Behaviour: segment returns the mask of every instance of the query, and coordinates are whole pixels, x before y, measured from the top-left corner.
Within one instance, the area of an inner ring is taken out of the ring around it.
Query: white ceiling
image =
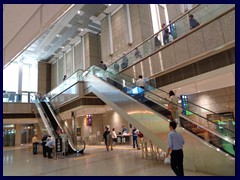
[[[101,34],[101,23],[102,19],[107,15],[105,14],[113,13],[117,8],[121,7],[121,4],[113,4],[110,6],[107,4],[75,4],[68,12],[45,32],[31,45],[27,49],[27,50],[22,53],[23,57],[31,57],[39,61],[43,60],[48,61],[54,57],[59,58],[62,54],[70,49],[71,45],[75,44],[81,40],[79,39],[87,33],[87,32],[91,32],[95,34]],[[77,12],[80,10],[80,13]]]

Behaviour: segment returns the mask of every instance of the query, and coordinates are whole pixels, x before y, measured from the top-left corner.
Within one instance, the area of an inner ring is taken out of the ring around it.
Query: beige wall
[[[16,132],[15,137],[15,146],[17,146],[21,145],[21,135],[22,125],[16,124],[15,128]]]
[[[102,59],[101,58],[101,54],[100,39],[99,35],[96,35],[92,33],[87,33],[84,37],[84,42],[85,42],[84,46],[85,50],[85,67],[87,68],[93,65],[98,65]]]
[[[108,65],[109,64],[115,61],[121,57],[123,53],[126,53],[145,40],[150,37],[153,33],[152,23],[150,11],[150,6],[147,4],[131,4],[129,5],[130,13],[130,19],[132,27],[132,30],[133,42],[131,47],[128,46],[126,18],[122,7],[118,12],[117,12],[111,16],[112,33],[113,41],[113,55],[111,58],[109,55],[109,42],[107,26],[107,18],[104,18],[101,23],[102,32],[101,35],[102,58],[102,59],[107,61]]]
[[[66,53],[66,73],[67,77],[70,77],[71,76],[73,72],[72,71],[73,64],[72,57],[72,50],[71,50],[67,52]]]
[[[217,113],[229,112],[233,112],[235,117],[235,86],[231,86],[233,87],[228,87],[219,89],[196,94],[188,96],[189,101]],[[205,117],[206,117],[206,113],[205,111],[202,115]]]
[[[38,62],[38,88],[37,92],[43,95],[44,94],[45,94],[51,90],[51,64],[50,64],[43,62]],[[52,69],[52,73],[56,73],[53,71]]]
[[[180,4],[166,4],[168,13],[169,19],[170,20],[172,21],[178,17],[182,14],[181,11]],[[168,24],[168,22],[165,23]]]

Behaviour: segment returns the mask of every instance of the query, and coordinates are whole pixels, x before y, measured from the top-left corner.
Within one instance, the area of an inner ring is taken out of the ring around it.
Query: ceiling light
[[[83,31],[82,27],[80,30],[81,31]]]
[[[57,34],[56,36],[59,37],[61,35]]]
[[[81,12],[79,9],[77,13],[80,14]]]
[[[108,6],[111,6],[111,4],[108,4]]]

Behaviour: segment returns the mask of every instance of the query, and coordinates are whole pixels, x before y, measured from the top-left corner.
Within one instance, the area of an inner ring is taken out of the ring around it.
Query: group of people
[[[109,151],[109,146],[111,149],[112,150],[113,150],[113,146],[115,146],[117,142],[117,135],[115,131],[115,128],[111,129],[113,130],[111,132],[107,126],[105,126],[105,130],[103,134],[104,141],[106,146],[107,151]]]
[[[54,158],[51,155],[52,152],[54,147],[55,147],[55,139],[51,138],[51,136],[46,135],[44,136],[43,136],[41,144],[43,148],[43,157],[48,157],[49,159]],[[32,139],[33,151],[34,156],[35,155],[38,154],[38,146],[40,143],[40,142],[37,137],[38,137],[36,133]]]
[[[164,45],[168,44],[168,43],[173,41],[176,37],[176,32],[175,25],[170,23],[172,22],[170,21],[169,20],[170,25],[167,28],[165,23],[162,24],[163,42]],[[123,70],[128,67],[129,60],[128,59],[126,56],[126,54],[124,52],[122,59],[122,63],[120,64],[116,62],[113,66],[114,70],[118,73],[121,67],[122,71]],[[201,24],[193,17],[195,16],[191,15],[189,17],[190,30],[196,27]],[[161,40],[159,38],[159,33],[154,36],[154,43],[157,48],[161,46],[162,44]],[[142,55],[138,47],[136,47],[134,53],[135,60],[142,59]],[[107,67],[105,63],[104,64],[101,60],[98,66],[98,67],[104,70],[107,70]],[[63,82],[66,78],[66,75],[64,75]],[[170,32],[169,30],[170,27]]]
[[[117,143],[117,134],[114,127],[112,130],[113,131],[110,131],[108,126],[105,126],[105,130],[103,134],[103,138],[105,143],[106,149],[108,152],[110,148],[112,151],[113,149],[113,148]],[[137,147],[138,151],[140,149],[139,146],[138,141],[138,137],[143,138],[143,134],[137,129],[136,128],[135,126],[132,130],[133,147],[133,148]],[[121,140],[123,142],[124,135],[128,135],[127,130],[124,126],[122,126],[122,130],[121,134],[123,135]]]
[[[170,20],[169,22],[169,28],[168,26],[167,28],[165,23],[163,23],[161,28],[164,30],[162,30],[163,36],[163,44],[165,45],[169,43],[170,42],[171,42],[177,37],[175,24],[173,22],[172,25]],[[190,16],[189,14],[189,25],[190,30],[195,28],[196,27],[200,25],[200,23],[193,17],[195,16],[191,14]],[[155,47],[160,47],[162,44],[160,39],[159,38],[159,33],[155,35],[154,39]],[[170,28],[170,32],[169,30]]]

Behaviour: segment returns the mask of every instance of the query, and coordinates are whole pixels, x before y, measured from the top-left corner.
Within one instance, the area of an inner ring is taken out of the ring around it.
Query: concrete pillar
[[[20,124],[16,124],[15,127],[16,132],[15,135],[15,146],[17,146],[21,145],[21,137],[22,125]]]

